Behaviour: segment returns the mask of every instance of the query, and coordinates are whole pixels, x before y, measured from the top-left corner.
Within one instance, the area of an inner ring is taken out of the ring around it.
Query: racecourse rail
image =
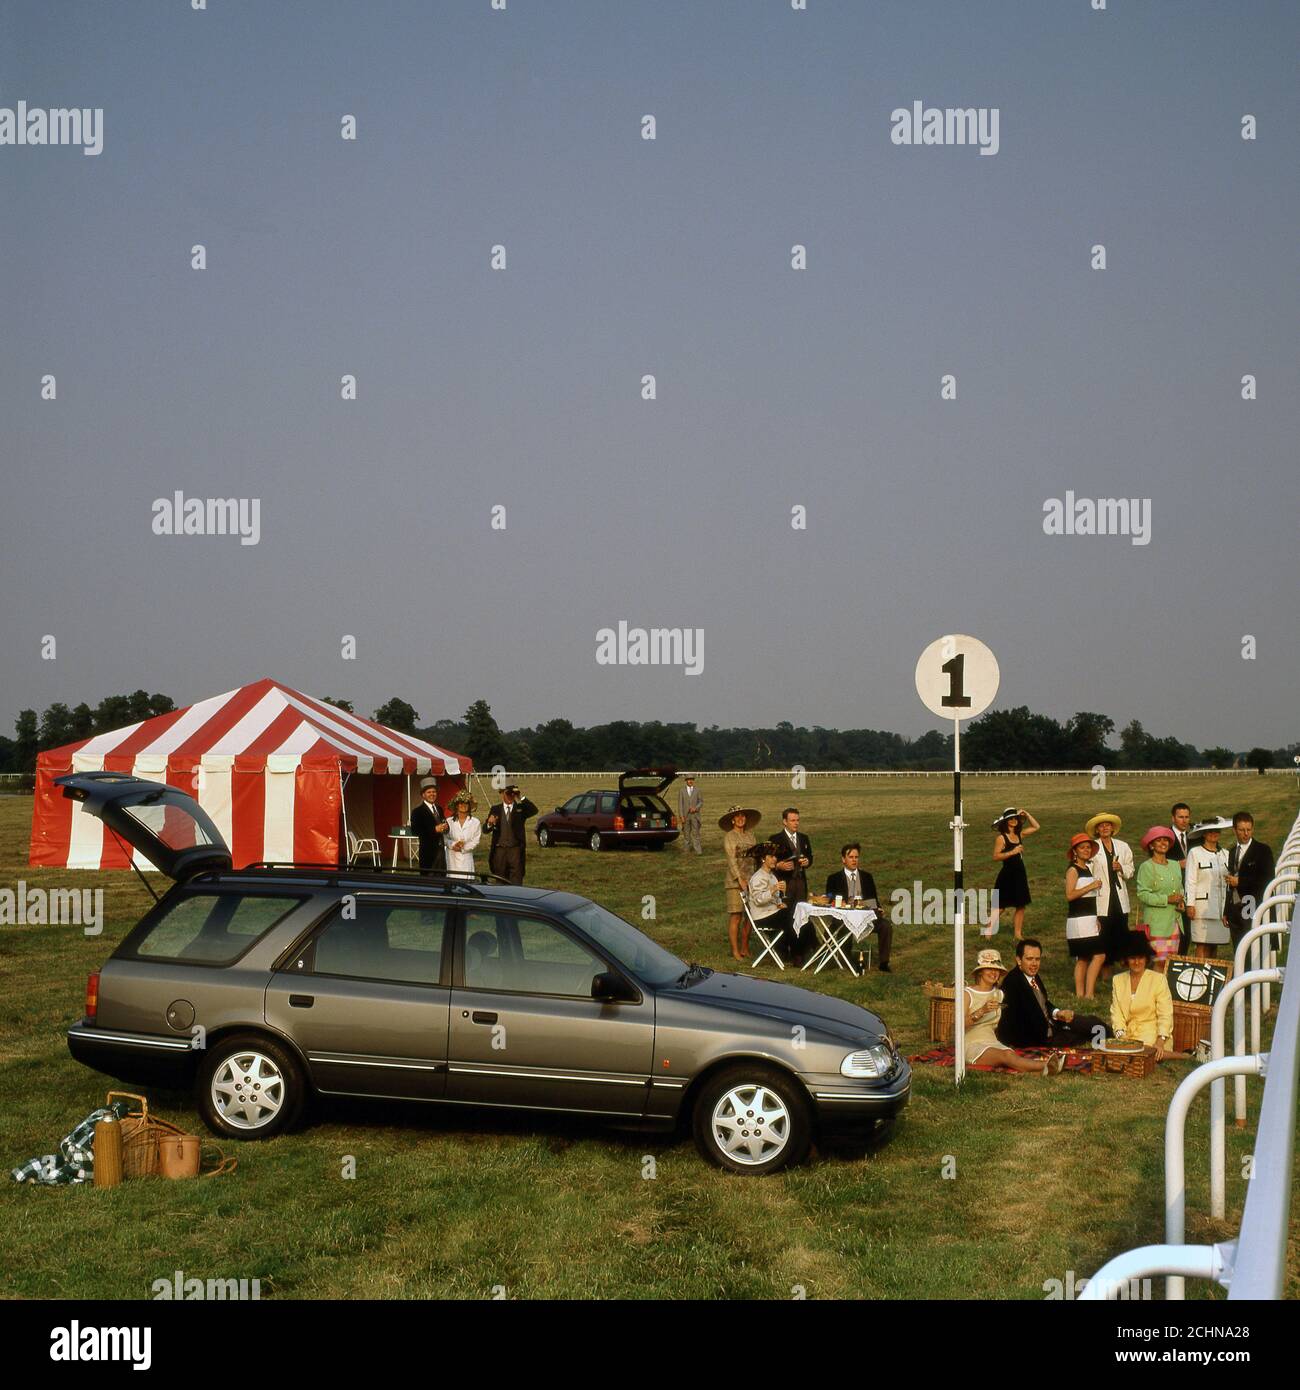
[[[1219,769],[1207,768],[1175,769],[1121,769],[1105,768],[1106,776],[1138,778],[1153,777],[1258,776],[1257,770],[1250,768]],[[952,779],[952,769],[932,770],[889,769],[885,770],[813,770],[800,767],[800,774],[806,778],[838,778],[849,777],[894,778],[937,777]],[[962,777],[1063,777],[1092,776],[1097,771],[1095,767],[1051,770],[997,770],[971,771],[963,767]],[[563,779],[605,779],[621,775],[618,769],[550,771],[506,771],[503,775],[510,779],[533,780],[550,778]],[[698,778],[729,779],[743,777],[789,778],[794,764],[788,767],[755,770],[749,769],[699,770],[692,773]],[[1292,768],[1267,769],[1268,775],[1289,774],[1295,772]]]
[[[1235,948],[1233,977],[1214,1004],[1211,1028],[1211,1058],[1184,1078],[1171,1101],[1166,1126],[1166,1242],[1131,1250],[1113,1258],[1090,1280],[1080,1298],[1091,1301],[1115,1298],[1137,1278],[1165,1274],[1167,1299],[1183,1299],[1186,1277],[1208,1278],[1228,1288],[1229,1300],[1280,1299],[1284,1293],[1294,1158],[1297,1086],[1300,1081],[1300,971],[1277,965],[1277,947],[1300,920],[1296,889],[1300,881],[1300,819],[1298,815],[1276,863],[1276,872],[1256,910],[1252,926]],[[1265,1082],[1254,1146],[1253,1165],[1237,1241],[1187,1246],[1184,1241],[1186,1194],[1184,1136],[1186,1116],[1193,1100],[1207,1085],[1211,1087],[1210,1165],[1211,1217],[1224,1218],[1225,1119],[1224,1088],[1229,1075],[1236,1080],[1236,1123],[1245,1124],[1246,1079],[1263,1075]],[[1270,1052],[1260,1050],[1260,1024],[1269,1007],[1268,991],[1274,983],[1282,985]],[[1234,1055],[1224,1055],[1228,1003],[1234,1004]],[[1250,991],[1252,1052],[1246,1053],[1246,991]]]

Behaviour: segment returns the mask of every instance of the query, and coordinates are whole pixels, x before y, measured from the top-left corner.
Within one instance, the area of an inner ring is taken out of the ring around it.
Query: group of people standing
[[[1139,842],[1148,857],[1136,868],[1131,846],[1117,837],[1123,821],[1114,811],[1097,812],[1068,843],[1065,882],[1067,944],[1074,966],[1076,996],[1095,999],[1098,978],[1130,958],[1133,929],[1142,935],[1159,970],[1165,970],[1169,958],[1193,947],[1198,958],[1213,959],[1221,945],[1236,944],[1247,929],[1275,868],[1271,848],[1254,838],[1254,816],[1244,809],[1229,820],[1215,815],[1192,826],[1190,807],[1180,801],[1170,808],[1171,825],[1151,825]],[[1023,938],[1024,911],[1031,901],[1023,854],[1024,839],[1042,827],[1024,808],[1007,808],[995,822],[994,859],[1002,864],[995,885],[997,896],[985,935],[993,934],[1003,911],[1013,910],[1016,941]],[[1220,836],[1231,829],[1235,842],[1230,850],[1220,847]],[[1138,907],[1130,927],[1134,896]]]
[[[445,814],[438,804],[437,778],[427,777],[421,780],[421,802],[411,812],[410,829],[419,839],[419,871],[473,877],[475,873],[474,853],[486,828],[490,834],[489,871],[512,884],[523,884],[526,865],[526,822],[538,809],[515,784],[502,788],[500,802],[491,806],[485,823],[481,823],[473,814],[477,804],[467,790],[459,790],[447,805]]]

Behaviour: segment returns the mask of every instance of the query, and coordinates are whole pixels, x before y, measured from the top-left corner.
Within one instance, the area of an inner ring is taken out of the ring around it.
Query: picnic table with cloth
[[[795,904],[792,923],[796,935],[809,920],[817,926],[822,944],[804,966],[804,971],[812,967],[816,974],[833,960],[856,977],[859,973],[844,950],[849,942],[860,943],[873,931],[877,915],[873,909],[837,907],[805,901]]]

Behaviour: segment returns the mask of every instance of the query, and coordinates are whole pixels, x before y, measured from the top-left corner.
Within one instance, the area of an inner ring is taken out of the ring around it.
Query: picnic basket
[[[927,980],[922,984],[923,993],[929,998],[929,1036],[932,1041],[939,1043],[951,1043],[954,1039],[954,1012],[955,986]]]
[[[133,1103],[135,1107],[121,1121],[122,1153],[122,1180],[157,1175],[172,1177],[197,1175],[199,1170],[193,1159],[194,1147],[201,1142],[177,1126],[150,1114],[146,1097],[132,1093],[110,1090],[105,1104],[111,1104],[116,1099]],[[203,1176],[211,1176],[234,1170],[237,1160],[224,1156],[218,1147],[218,1163]],[[164,1166],[160,1154],[164,1144],[173,1149],[184,1148],[184,1162],[170,1161]]]
[[[1156,1065],[1154,1048],[1147,1047],[1140,1053],[1116,1054],[1093,1048],[1089,1054],[1090,1074],[1095,1077],[1110,1073],[1117,1073],[1129,1079],[1140,1079],[1152,1073]]]

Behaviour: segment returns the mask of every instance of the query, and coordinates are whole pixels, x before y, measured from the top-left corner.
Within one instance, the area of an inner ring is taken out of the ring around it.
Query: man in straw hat
[[[410,828],[419,838],[419,868],[422,873],[445,873],[446,866],[443,836],[447,828],[447,823],[437,804],[437,778],[429,776],[420,779],[422,802],[412,809]]]
[[[754,867],[750,854],[757,843],[751,829],[762,820],[760,811],[733,804],[718,820],[719,828],[724,831],[723,846],[726,867],[724,881],[729,937],[733,959],[740,960],[748,958],[749,927],[744,915],[743,893]]]

